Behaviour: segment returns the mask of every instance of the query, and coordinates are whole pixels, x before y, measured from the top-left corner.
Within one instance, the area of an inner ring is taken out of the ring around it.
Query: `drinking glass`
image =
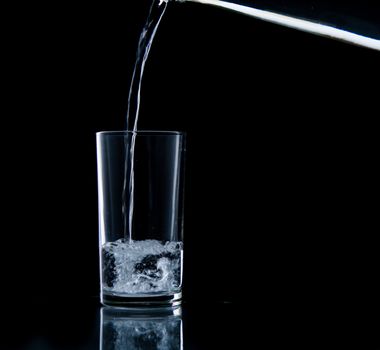
[[[185,134],[175,131],[114,131],[114,132],[97,132],[98,187],[101,302],[105,305],[124,306],[179,305],[182,295],[183,255],[183,209]]]

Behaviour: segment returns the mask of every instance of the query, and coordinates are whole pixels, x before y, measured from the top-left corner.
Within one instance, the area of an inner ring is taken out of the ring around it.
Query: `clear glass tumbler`
[[[104,305],[125,306],[158,305],[179,305],[182,295],[183,255],[183,208],[185,135],[181,132],[167,131],[115,131],[115,132],[97,132],[99,224],[100,277],[101,285],[101,301]]]

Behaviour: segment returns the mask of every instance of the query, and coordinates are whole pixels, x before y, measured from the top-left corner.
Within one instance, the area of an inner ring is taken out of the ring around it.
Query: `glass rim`
[[[118,136],[132,134],[146,136],[150,135],[163,136],[178,136],[185,135],[185,132],[181,131],[161,130],[139,130],[135,131],[129,130],[115,130],[111,131],[99,131],[95,134],[101,136],[99,135]]]

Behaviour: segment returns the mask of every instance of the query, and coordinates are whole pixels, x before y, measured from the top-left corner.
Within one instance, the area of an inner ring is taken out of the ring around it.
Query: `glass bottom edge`
[[[165,295],[140,296],[136,297],[132,296],[119,296],[103,293],[101,295],[101,302],[104,306],[125,307],[135,308],[146,307],[158,307],[169,306],[173,307],[181,305],[182,300],[182,292]]]

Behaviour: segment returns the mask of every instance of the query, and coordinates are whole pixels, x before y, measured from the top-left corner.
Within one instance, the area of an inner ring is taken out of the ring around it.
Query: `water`
[[[130,87],[128,100],[126,122],[126,130],[137,132],[138,120],[140,107],[141,89],[142,81],[145,65],[149,55],[152,44],[161,20],[165,12],[168,0],[153,0],[147,20],[140,36],[137,51],[135,64]],[[136,139],[136,134],[132,134],[131,140],[125,140],[125,146],[126,150],[124,172],[125,170],[122,198],[122,208],[124,232],[124,237],[130,241],[132,241],[134,204],[134,155]],[[127,189],[127,182],[129,185]]]
[[[141,33],[138,44],[135,64],[130,87],[128,99],[126,129],[131,131],[135,131],[137,130],[140,105],[141,89],[142,81],[145,65],[149,55],[152,44],[161,20],[166,10],[168,0],[154,0],[150,9],[149,15]]]
[[[183,258],[183,246],[181,242],[174,242],[174,241],[162,243],[156,240],[128,241],[130,240],[121,239],[115,242],[109,242],[103,245],[102,249],[103,271],[103,291],[114,296],[138,296],[150,294],[159,295],[166,295],[179,292],[181,285],[182,268]]]
[[[299,30],[316,34],[370,48],[380,50],[380,41],[378,40],[320,23],[259,9],[249,6],[240,5],[230,1],[210,0],[173,0],[179,2],[192,2],[216,6],[220,8],[226,9],[253,17]],[[140,105],[141,87],[145,64],[147,60],[153,41],[163,15],[166,9],[168,0],[153,0],[152,5],[147,20],[140,37],[137,50],[136,61],[134,69],[129,93],[127,115],[127,130],[137,131]],[[127,153],[125,163],[125,177],[123,189],[123,199],[124,233],[125,238],[132,240],[133,225],[134,191],[134,153],[136,136],[134,133],[131,140],[126,145]],[[127,207],[127,198],[129,199]],[[127,182],[129,185],[127,189]]]
[[[292,28],[363,46],[375,49],[380,50],[380,41],[327,25],[307,20],[241,5],[229,1],[211,0],[174,0],[178,2],[192,2],[216,6],[260,19]],[[147,20],[139,39],[134,69],[128,97],[126,129],[132,131],[138,131],[138,126],[142,80],[145,66],[153,41],[162,18],[166,10],[167,4],[169,0],[153,0]],[[123,188],[122,199],[123,206],[124,236],[127,239],[132,240],[133,228],[134,197],[134,155],[136,139],[136,134],[133,134],[131,140],[126,140],[125,173]]]
[[[156,240],[133,241],[134,190],[134,171],[136,136],[139,115],[142,80],[145,66],[153,41],[161,20],[165,12],[168,0],[153,0],[148,17],[139,39],[135,64],[129,94],[126,121],[126,130],[134,132],[131,137],[125,139],[125,146],[124,177],[122,196],[122,206],[124,239],[120,239],[115,242],[108,242],[102,246],[103,277],[103,292],[115,296],[127,296],[166,295],[180,292],[182,271],[183,249],[181,242],[170,242],[162,243]]]

